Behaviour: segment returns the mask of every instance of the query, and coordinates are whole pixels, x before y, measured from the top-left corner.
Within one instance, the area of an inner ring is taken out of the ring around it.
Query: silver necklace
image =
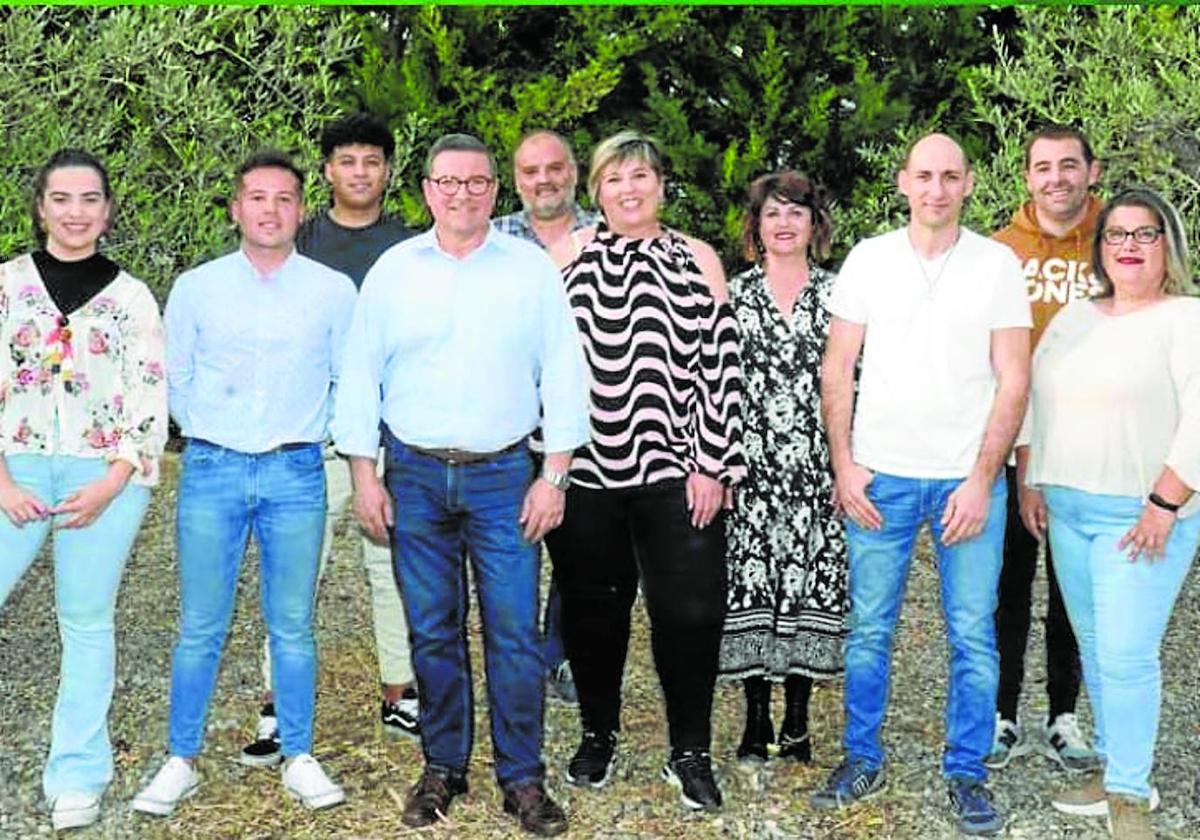
[[[947,251],[939,269],[931,281],[925,269],[924,261],[910,241],[910,246],[925,285],[926,295],[926,300],[932,300],[947,266],[960,239],[961,233],[961,228],[956,234],[955,240]]]

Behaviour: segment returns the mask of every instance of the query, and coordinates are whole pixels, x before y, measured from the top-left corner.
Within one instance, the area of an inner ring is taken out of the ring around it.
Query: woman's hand
[[[115,497],[123,490],[128,479],[129,472],[110,472],[103,477],[86,485],[66,498],[62,503],[50,510],[52,515],[75,514],[67,521],[56,526],[62,528],[75,529],[88,527],[100,516]]]
[[[1020,517],[1029,533],[1040,540],[1044,539],[1048,525],[1048,510],[1042,492],[1038,489],[1022,486],[1018,488]]]
[[[692,515],[691,522],[694,528],[702,529],[711,523],[723,505],[725,498],[724,487],[719,481],[701,473],[692,473],[687,478],[685,489],[687,506]]]
[[[48,508],[35,494],[26,490],[13,482],[7,481],[0,489],[0,507],[15,526],[19,528],[29,522],[44,519],[51,514]]]
[[[1174,513],[1147,502],[1137,523],[1122,537],[1117,546],[1119,550],[1129,549],[1129,559],[1133,563],[1143,554],[1149,563],[1161,559],[1165,551],[1165,547],[1176,518]]]

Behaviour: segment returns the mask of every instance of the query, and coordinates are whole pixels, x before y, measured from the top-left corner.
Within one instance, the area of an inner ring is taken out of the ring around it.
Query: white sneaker
[[[55,797],[52,804],[51,819],[54,831],[83,827],[93,824],[100,818],[100,795],[83,792],[66,792]]]
[[[315,758],[308,754],[300,754],[286,761],[282,773],[282,781],[287,792],[300,800],[306,807],[316,810],[339,804],[345,800],[345,794],[342,788],[332,781],[325,773]]]
[[[131,802],[131,808],[142,813],[160,816],[168,816],[173,812],[180,801],[193,795],[199,786],[199,776],[190,763],[178,757],[172,755],[160,769],[151,781]]]
[[[1059,715],[1052,724],[1045,729],[1045,741],[1042,751],[1045,756],[1051,759],[1068,771],[1089,771],[1098,769],[1101,764],[1099,756],[1081,734],[1076,716],[1072,712]]]
[[[1003,718],[997,712],[994,733],[993,747],[982,763],[990,769],[1003,769],[1015,758],[1029,754],[1035,749],[1027,740],[1022,729],[1018,723]]]

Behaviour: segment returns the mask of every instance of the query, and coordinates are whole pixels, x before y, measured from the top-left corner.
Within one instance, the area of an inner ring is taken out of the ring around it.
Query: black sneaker
[[[882,790],[885,780],[883,768],[871,768],[864,761],[846,759],[830,774],[823,787],[810,796],[810,804],[816,809],[824,810],[845,808],[857,802],[868,798]]]
[[[585,730],[579,746],[569,764],[565,775],[568,782],[573,785],[598,789],[604,786],[610,778],[616,759],[617,734],[613,732],[599,733]]]
[[[420,733],[419,701],[417,691],[410,685],[403,692],[399,701],[392,703],[385,699],[381,703],[381,721],[386,732],[418,738]]]
[[[672,756],[662,771],[663,778],[679,790],[681,803],[691,810],[716,811],[722,806],[722,795],[713,775],[710,753],[706,750],[682,750],[672,752]]]
[[[262,707],[256,729],[255,740],[248,744],[242,749],[238,761],[244,765],[254,767],[266,767],[279,765],[283,760],[276,716],[273,703],[267,703]]]

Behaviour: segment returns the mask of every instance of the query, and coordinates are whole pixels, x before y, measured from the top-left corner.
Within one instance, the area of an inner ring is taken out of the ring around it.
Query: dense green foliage
[[[0,179],[0,254],[15,254],[30,247],[29,192],[34,174],[53,149],[77,145],[98,153],[110,167],[118,200],[118,220],[107,245],[108,252],[164,295],[172,278],[191,265],[229,249],[233,241],[225,206],[233,167],[252,150],[268,144],[311,154],[311,139],[346,99],[348,63],[361,54],[361,17],[341,10],[210,8],[14,9],[0,10],[0,44],[5,72],[0,74],[4,179]]]
[[[1200,12],[1196,7],[1023,8],[1011,40],[996,36],[992,60],[969,69],[963,76],[973,128],[989,141],[974,152],[976,188],[965,214],[966,222],[979,231],[992,231],[1008,223],[1015,208],[1028,197],[1023,176],[1024,146],[1030,133],[1042,124],[1053,122],[1077,126],[1086,133],[1103,168],[1097,192],[1104,197],[1134,184],[1150,185],[1173,201],[1187,224],[1193,249],[1200,240],[1200,137],[1194,123],[1200,104]],[[907,142],[930,126],[912,123],[889,142],[874,142],[859,151],[867,172],[859,198],[840,221],[859,231],[895,226],[904,215],[890,180]],[[955,125],[933,124],[954,132]]]
[[[358,91],[367,107],[388,116],[421,146],[448,129],[472,131],[506,154],[527,130],[549,126],[571,137],[583,164],[593,143],[620,128],[633,127],[652,133],[664,143],[671,168],[669,220],[717,244],[733,260],[746,184],[759,173],[783,166],[804,168],[832,187],[834,199],[851,204],[862,174],[855,148],[911,124],[943,119],[966,124],[967,90],[958,82],[964,69],[991,60],[991,25],[1010,26],[1013,13],[941,8],[581,8],[493,9],[430,8],[389,10],[376,47],[366,53],[358,74]],[[404,176],[404,208],[411,216],[422,212],[415,186],[419,158]],[[505,206],[516,207],[511,190]]]
[[[310,204],[325,201],[315,140],[322,125],[343,111],[365,107],[388,120],[399,140],[389,207],[417,225],[428,221],[418,187],[424,152],[438,134],[463,130],[481,135],[502,159],[501,212],[516,207],[507,160],[521,134],[536,127],[553,127],[571,138],[584,168],[592,144],[618,128],[637,127],[662,139],[671,165],[667,220],[714,243],[737,268],[737,230],[747,181],[782,165],[806,169],[827,185],[835,205],[837,257],[859,237],[895,225],[904,214],[892,177],[903,143],[934,126],[960,137],[977,163],[978,187],[967,220],[982,231],[999,226],[1024,197],[1019,149],[1029,128],[1047,119],[1082,124],[1105,163],[1104,189],[1135,180],[1159,185],[1196,221],[1200,142],[1189,121],[1200,111],[1200,12],[1190,8],[1012,8],[543,7],[431,8],[12,8],[0,10],[0,112],[3,118],[0,255],[28,248],[27,195],[33,172],[50,151],[65,144],[88,147],[110,161],[122,209],[108,250],[163,294],[179,270],[231,247],[234,241],[224,207],[232,167],[251,149],[270,144],[294,153],[310,173]]]

